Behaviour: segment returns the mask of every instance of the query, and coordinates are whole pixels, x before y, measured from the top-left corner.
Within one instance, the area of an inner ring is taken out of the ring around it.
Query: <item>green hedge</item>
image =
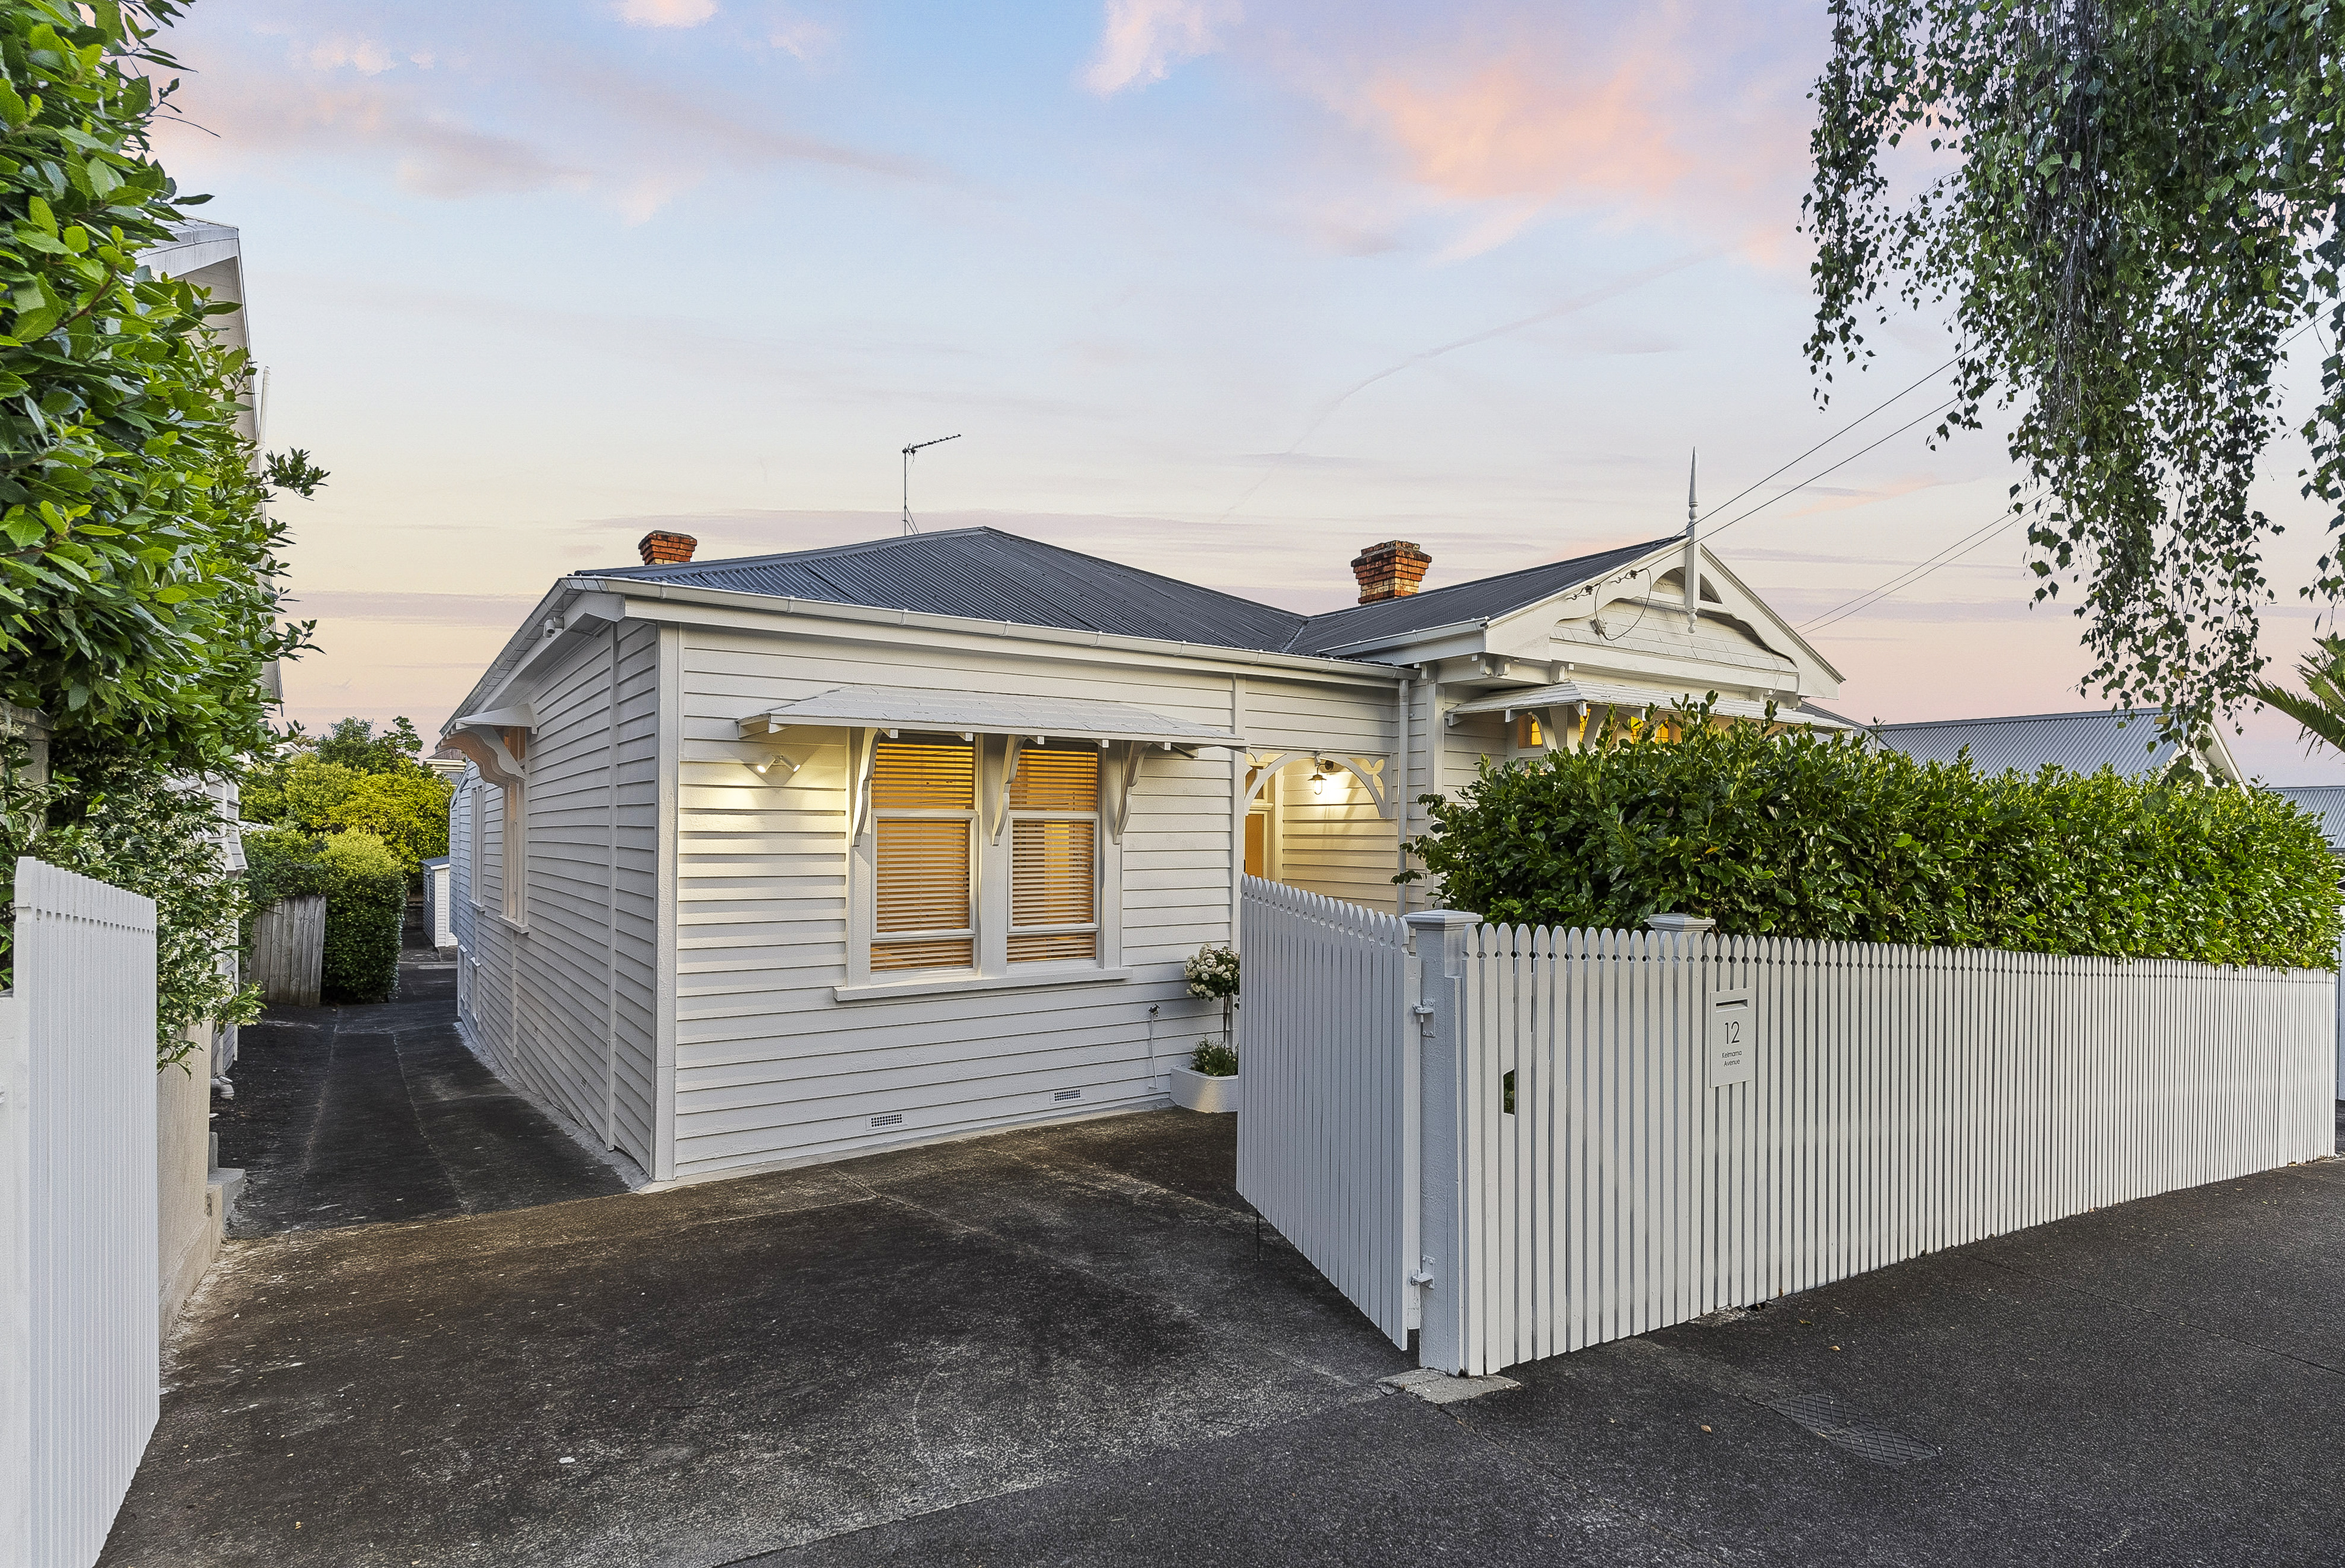
[[[395,992],[409,879],[400,860],[375,834],[352,830],[318,838],[287,829],[249,837],[245,843],[254,908],[262,909],[286,896],[322,892],[327,900],[321,987],[325,1000],[366,1003],[385,999]]]
[[[1452,799],[1424,797],[1432,827],[1416,845],[1446,904],[1498,921],[1630,929],[1656,911],[1711,916],[1726,932],[2334,970],[2340,930],[2339,871],[2312,818],[2263,791],[2123,779],[2113,772],[1986,775],[1971,764],[1924,763],[1856,738],[1738,725],[1599,750],[1492,766]]]

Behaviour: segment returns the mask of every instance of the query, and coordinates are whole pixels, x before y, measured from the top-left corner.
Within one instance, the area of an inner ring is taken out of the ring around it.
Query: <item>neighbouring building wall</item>
[[[209,1185],[210,1029],[190,1032],[197,1042],[185,1064],[160,1067],[157,1079],[157,1154],[158,1266],[158,1329],[167,1334],[179,1309],[218,1253],[224,1217],[215,1210],[218,1191]]]

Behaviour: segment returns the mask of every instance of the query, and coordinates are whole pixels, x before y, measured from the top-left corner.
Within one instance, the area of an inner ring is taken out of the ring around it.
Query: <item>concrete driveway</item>
[[[2345,1166],[2325,1163],[2149,1200],[1932,1257],[1746,1312],[1515,1369],[1523,1388],[1439,1409],[1377,1383],[1408,1364],[1233,1196],[1231,1122],[1165,1111],[667,1192],[535,1200],[610,1177],[490,1083],[469,1120],[416,1069],[429,1105],[403,1166],[495,1171],[501,1137],[525,1182],[450,1177],[442,1217],[342,1224],[303,1210],[316,1170],[351,1190],[350,1166],[284,1137],[272,1233],[235,1243],[185,1320],[173,1350],[162,1422],[102,1562],[110,1565],[299,1564],[1298,1563],[2339,1563],[2345,1398]],[[319,1084],[430,1051],[428,1013],[391,1028],[346,1008]],[[289,1034],[254,1044],[240,1079],[300,1045]]]

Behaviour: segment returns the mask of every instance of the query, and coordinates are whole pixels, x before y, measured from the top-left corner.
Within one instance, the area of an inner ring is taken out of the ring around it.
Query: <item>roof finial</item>
[[[1697,447],[1690,459],[1689,478],[1688,521],[1684,560],[1682,571],[1686,627],[1690,635],[1695,631],[1699,615],[1700,571],[1698,532],[1699,519],[1696,487],[1698,452]]]

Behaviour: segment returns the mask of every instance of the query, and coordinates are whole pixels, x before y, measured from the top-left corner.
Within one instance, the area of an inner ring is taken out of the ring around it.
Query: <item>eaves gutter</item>
[[[1294,655],[1181,641],[1032,626],[1000,620],[889,609],[730,590],[693,587],[620,577],[574,576],[562,579],[561,587],[680,605],[880,626],[896,626],[1132,653],[1376,682],[1398,682],[1408,674],[1400,667],[1326,656]]]

